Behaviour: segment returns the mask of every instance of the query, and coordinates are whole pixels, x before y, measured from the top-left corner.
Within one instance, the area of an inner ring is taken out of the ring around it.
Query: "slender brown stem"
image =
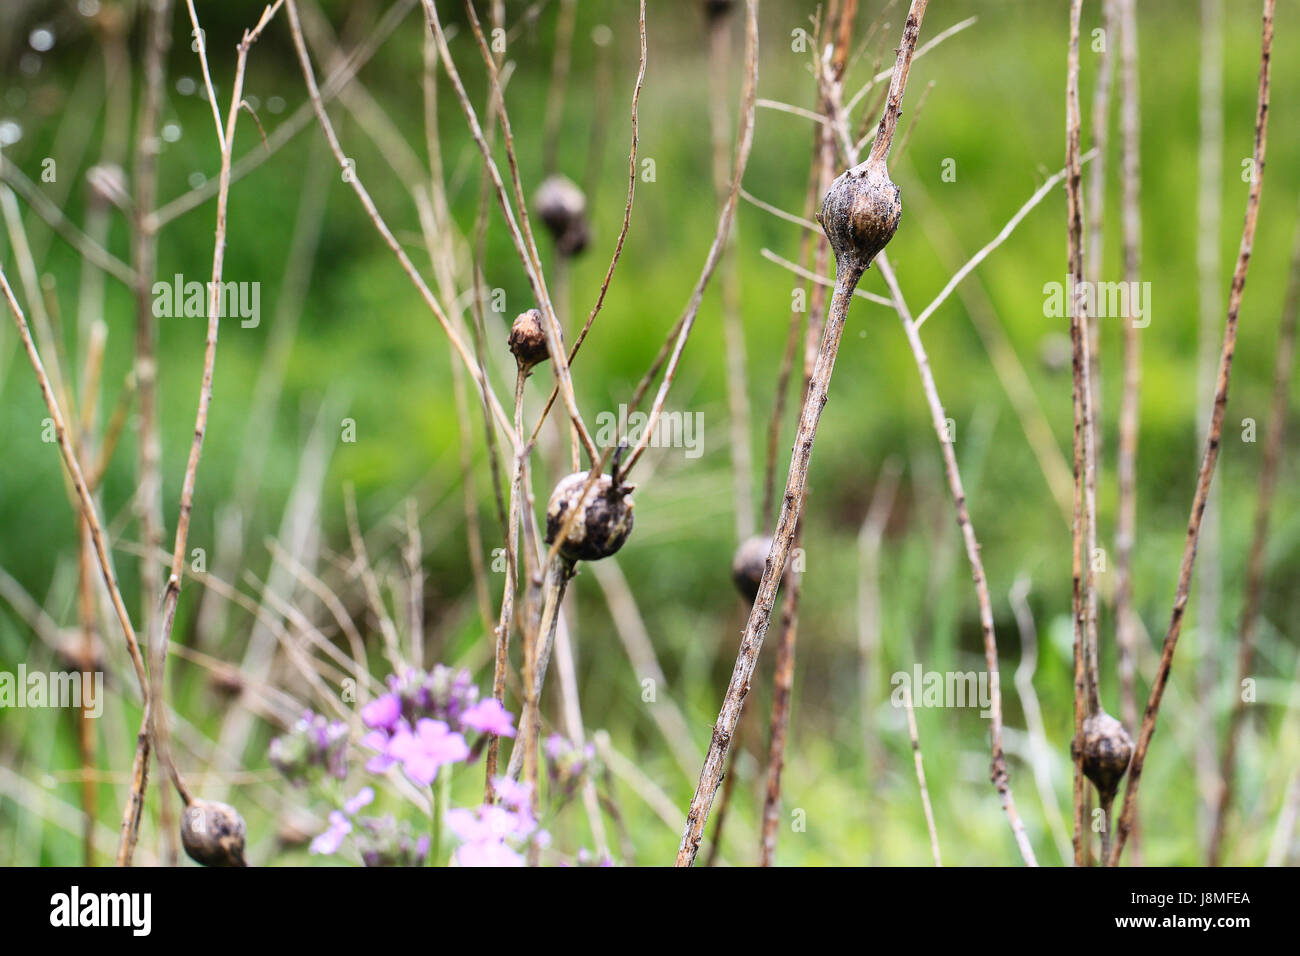
[[[506,545],[506,576],[499,619],[495,634],[496,638],[494,664],[493,697],[504,703],[506,677],[509,667],[509,638],[514,616],[514,604],[519,579],[518,548],[522,484],[524,467],[524,451],[514,456],[509,504],[509,516]],[[486,802],[494,802],[494,781],[498,769],[500,738],[494,734],[489,739],[486,760]],[[514,412],[516,434],[523,434],[523,414],[524,388],[528,373],[521,364],[517,372]]]
[[[1073,403],[1074,415],[1074,489],[1072,531],[1072,613],[1074,625],[1074,707],[1075,739],[1081,741],[1084,718],[1100,710],[1096,675],[1095,607],[1093,557],[1095,546],[1095,478],[1093,448],[1094,428],[1091,406],[1090,344],[1085,292],[1080,147],[1079,68],[1079,22],[1083,0],[1072,0],[1070,11],[1070,38],[1067,64],[1066,131],[1068,273],[1070,280]],[[1082,866],[1086,864],[1088,832],[1085,819],[1085,786],[1080,752],[1074,754],[1074,829],[1075,865]]]
[[[1220,348],[1223,302],[1221,250],[1222,242],[1224,17],[1223,0],[1200,0],[1198,191],[1197,200],[1197,289],[1198,309],[1195,393],[1203,403],[1212,398]],[[1194,577],[1197,664],[1194,727],[1198,829],[1208,838],[1219,785],[1217,744],[1219,691],[1222,678],[1229,676],[1222,663],[1227,655],[1222,625],[1223,585],[1220,507],[1221,487],[1211,486],[1200,535],[1201,556]],[[1132,865],[1141,865],[1140,819],[1130,839]],[[1204,442],[1210,417],[1197,408],[1195,442]],[[1131,692],[1132,728],[1138,727],[1136,689]]]
[[[42,395],[55,427],[55,437],[76,493],[114,610],[119,620],[140,687],[146,714],[148,710],[150,683],[135,631],[121,595],[105,538],[92,496],[74,451],[62,411],[33,339],[25,316],[16,299],[2,268],[0,268],[0,287],[18,329],[19,336],[35,372]]]
[[[920,336],[912,319],[887,255],[883,251],[877,259],[881,273],[892,295],[919,372],[934,428],[940,442],[945,472],[976,591],[990,692],[991,780],[997,792],[1023,860],[1027,866],[1037,866],[1036,858],[1017,810],[1010,784],[1002,738],[1003,720],[998,653],[991,600],[979,544],[968,511],[966,497],[947,425],[947,419]]]
[[[1286,427],[1290,385],[1295,355],[1297,316],[1300,311],[1300,231],[1298,227],[1292,261],[1290,281],[1278,335],[1271,404],[1260,469],[1259,488],[1252,540],[1248,558],[1244,600],[1238,632],[1237,682],[1233,685],[1234,703],[1225,733],[1219,771],[1220,789],[1216,800],[1209,854],[1209,865],[1216,866],[1221,862],[1227,814],[1231,803],[1238,741],[1246,710],[1246,699],[1242,687],[1250,677],[1254,661],[1255,635],[1265,570],[1266,545]]]
[[[694,862],[726,758],[771,617],[779,581],[783,577],[801,512],[811,454],[854,291],[868,264],[844,256],[837,263],[836,283],[824,332],[797,430],[781,510],[758,593],[744,632],[730,682],[715,726],[695,794],[692,799],[675,865],[690,866]],[[873,153],[886,156],[893,137],[904,88],[927,0],[914,0],[906,23],[891,86],[890,100]],[[755,17],[754,4],[750,3],[750,19]]]
[[[758,74],[757,0],[747,2],[746,32],[747,42],[745,77],[742,85],[740,115],[730,188],[720,216],[712,244],[685,310],[670,333],[669,339],[673,344],[662,381],[637,444],[624,460],[621,470],[623,476],[628,475],[648,446],[675,376],[676,371],[700,308],[704,292],[721,258],[731,232],[740,187],[753,143],[755,102]],[[663,350],[652,368],[652,375],[664,356]]]
[[[941,852],[930,798],[923,766],[923,760],[914,708],[910,690],[904,685],[904,700],[917,780],[930,839],[932,853],[935,866],[942,867]]]
[[[481,400],[489,403],[499,428],[506,434],[512,444],[517,440],[509,419],[474,357],[450,322],[444,310],[380,214],[355,168],[346,155],[325,109],[322,91],[317,83],[303,36],[300,18],[294,0],[287,0],[286,7],[294,45],[305,80],[309,98],[330,149],[345,177],[345,181],[353,188],[372,223],[437,320],[476,384]]]
[[[1152,685],[1132,759],[1122,810],[1107,864],[1113,866],[1118,864],[1135,819],[1139,785],[1164,690],[1167,684],[1189,594],[1201,523],[1218,456],[1236,341],[1238,320],[1257,224],[1266,154],[1272,40],[1275,0],[1265,0],[1262,21],[1261,55],[1251,183],[1241,241],[1231,286],[1212,415],[1202,462],[1198,474],[1169,627],[1164,640],[1157,674]]]
[[[810,458],[854,288],[865,271],[860,267],[841,264],[815,369],[797,431],[787,483],[773,543],[742,640],[731,680],[716,724],[698,785],[688,812],[687,823],[677,858],[677,866],[691,866],[697,853],[712,801],[722,774],[723,763],[737,725],[771,615],[780,578],[784,573],[802,505]]]

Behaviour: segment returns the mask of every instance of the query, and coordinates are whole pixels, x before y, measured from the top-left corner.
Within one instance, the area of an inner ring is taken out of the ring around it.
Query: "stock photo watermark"
[[[260,282],[241,282],[231,281],[218,283],[193,281],[185,282],[182,274],[175,274],[172,282],[158,281],[153,286],[153,316],[160,318],[201,318],[206,317],[210,292],[215,291],[216,311],[219,318],[240,318],[241,328],[256,328],[260,323]]]
[[[663,411],[652,425],[647,445],[653,448],[682,448],[687,459],[699,459],[703,453],[703,412],[677,412]],[[630,446],[639,443],[644,435],[649,418],[648,414],[640,411],[629,413],[627,403],[621,403],[616,411],[602,411],[596,415],[596,443],[605,448],[617,446],[621,436]]]
[[[909,694],[915,708],[958,708],[979,707],[981,718],[989,718],[992,714],[991,684],[988,672],[925,671],[918,662],[912,672],[898,671],[891,675],[890,681],[893,688],[890,698],[891,706],[904,709]]]
[[[1074,317],[1076,296],[1082,295],[1087,315],[1093,318],[1130,318],[1134,328],[1147,328],[1151,319],[1151,282],[1094,282],[1087,280],[1075,281],[1073,275],[1067,274],[1064,283],[1052,281],[1043,284],[1044,315],[1049,318]]]
[[[25,664],[19,664],[16,672],[0,671],[0,709],[79,708],[87,718],[99,718],[103,711],[103,672],[28,672]]]

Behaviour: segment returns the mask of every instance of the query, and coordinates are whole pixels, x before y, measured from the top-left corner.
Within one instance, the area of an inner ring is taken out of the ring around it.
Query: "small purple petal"
[[[367,786],[362,788],[358,793],[344,804],[344,812],[350,816],[354,815],[374,801],[375,795],[373,788]]]
[[[401,702],[399,697],[393,693],[382,695],[363,707],[361,713],[364,724],[372,729],[379,728],[390,730],[394,729],[401,717]]]
[[[461,715],[462,724],[476,731],[508,737],[512,737],[516,734],[512,722],[512,717],[496,698],[488,698],[463,711]]]

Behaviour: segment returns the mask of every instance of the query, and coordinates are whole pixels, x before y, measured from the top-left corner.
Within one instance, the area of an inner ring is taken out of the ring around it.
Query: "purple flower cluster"
[[[374,800],[374,790],[366,786],[357,795],[346,802],[343,810],[330,812],[328,828],[312,841],[310,850],[312,854],[332,855],[338,852],[347,836],[352,835],[364,864],[369,867],[390,866],[422,866],[429,852],[430,839],[426,834],[414,839],[409,824],[403,822],[399,824],[391,815],[356,819],[354,828],[352,817]]]
[[[310,845],[310,853],[315,854],[332,855],[338,851],[344,839],[352,830],[351,817],[373,801],[375,796],[373,789],[367,786],[346,802],[342,811],[332,811],[329,816],[327,829],[315,838]]]
[[[292,784],[299,785],[307,783],[319,772],[343,781],[347,775],[347,746],[349,733],[347,725],[339,721],[330,722],[323,716],[307,711],[285,734],[273,739],[269,747],[269,760]]]
[[[582,747],[578,747],[565,737],[554,733],[546,739],[544,746],[548,776],[557,791],[569,796],[573,793],[585,774],[593,772],[596,764],[596,755],[594,745],[589,743]]]
[[[550,845],[549,833],[541,829],[530,808],[531,791],[528,785],[504,778],[494,780],[494,787],[501,801],[500,805],[486,804],[476,809],[454,809],[446,812],[445,821],[448,828],[462,843],[454,855],[455,864],[466,867],[523,867],[526,862],[524,853],[530,845],[540,848]]]
[[[467,759],[471,752],[464,735],[469,732],[514,736],[511,715],[493,697],[480,701],[468,671],[457,672],[438,664],[431,673],[412,669],[399,677],[391,676],[388,681],[389,691],[362,708],[362,721],[371,730],[362,738],[361,744],[377,754],[366,765],[372,773],[383,773],[399,763],[407,777],[417,784],[428,787],[436,777],[440,767]]]

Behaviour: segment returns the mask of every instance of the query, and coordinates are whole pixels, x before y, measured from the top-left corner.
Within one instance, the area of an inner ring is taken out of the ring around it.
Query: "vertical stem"
[[[1290,282],[1278,336],[1272,397],[1262,459],[1253,535],[1248,559],[1244,601],[1238,633],[1237,679],[1233,687],[1233,706],[1225,734],[1219,774],[1219,785],[1210,840],[1209,865],[1216,866],[1221,862],[1222,844],[1231,797],[1238,739],[1245,716],[1246,702],[1241,688],[1253,668],[1256,627],[1265,570],[1266,544],[1286,426],[1290,381],[1293,368],[1298,314],[1300,310],[1300,232],[1298,228],[1291,266]]]
[[[910,690],[904,685],[904,700],[915,769],[931,844],[931,848],[935,866],[942,867],[941,854],[933,812],[925,775],[916,719]]]
[[[497,701],[504,703],[506,677],[509,666],[509,639],[514,613],[514,606],[519,577],[519,545],[520,503],[525,451],[521,448],[515,451],[509,506],[509,518],[506,546],[506,578],[503,591],[501,611],[496,631],[493,695]],[[494,734],[490,738],[485,762],[486,766],[485,802],[495,802],[493,781],[497,774],[499,757],[500,737]],[[515,433],[522,436],[524,389],[528,371],[521,365],[517,372],[514,414]]]
[[[1072,530],[1072,611],[1074,622],[1074,705],[1075,741],[1082,741],[1083,719],[1099,710],[1092,559],[1095,547],[1095,474],[1093,470],[1093,425],[1091,408],[1090,347],[1083,281],[1084,265],[1080,147],[1079,70],[1079,28],[1082,0],[1071,0],[1066,94],[1067,136],[1066,140],[1068,271],[1073,287],[1070,291],[1074,422],[1074,500]],[[1074,841],[1076,866],[1086,865],[1088,832],[1085,819],[1085,786],[1080,753],[1074,753]]]
[[[840,262],[823,339],[797,431],[780,515],[760,587],[743,635],[733,672],[712,736],[699,781],[688,812],[687,821],[676,862],[678,866],[690,866],[695,859],[731,739],[735,730],[770,620],[779,580],[783,576],[802,507],[808,468],[821,414],[828,396],[828,388],[853,293],[864,271],[862,266]]]
[[[1239,315],[1257,224],[1265,162],[1275,0],[1265,0],[1262,20],[1261,53],[1251,183],[1241,239],[1230,291],[1212,415],[1191,509],[1169,626],[1162,647],[1160,662],[1151,689],[1129,771],[1122,810],[1107,865],[1118,865],[1136,816],[1138,789],[1164,691],[1168,681],[1189,595],[1201,525],[1217,461],[1235,349]]]
[[[1200,99],[1197,214],[1198,340],[1196,371],[1196,396],[1213,395],[1223,309],[1221,281],[1222,162],[1224,125],[1223,100],[1223,0],[1201,0]],[[1202,837],[1209,838],[1213,826],[1214,804],[1219,785],[1216,746],[1217,725],[1216,710],[1225,649],[1222,625],[1222,589],[1219,490],[1212,486],[1201,531],[1203,556],[1196,573],[1196,654],[1199,659],[1196,678],[1196,733],[1195,756],[1198,822]],[[1195,436],[1198,443],[1206,440],[1209,417],[1198,408]],[[1139,865],[1139,829],[1133,833],[1133,864]]]

